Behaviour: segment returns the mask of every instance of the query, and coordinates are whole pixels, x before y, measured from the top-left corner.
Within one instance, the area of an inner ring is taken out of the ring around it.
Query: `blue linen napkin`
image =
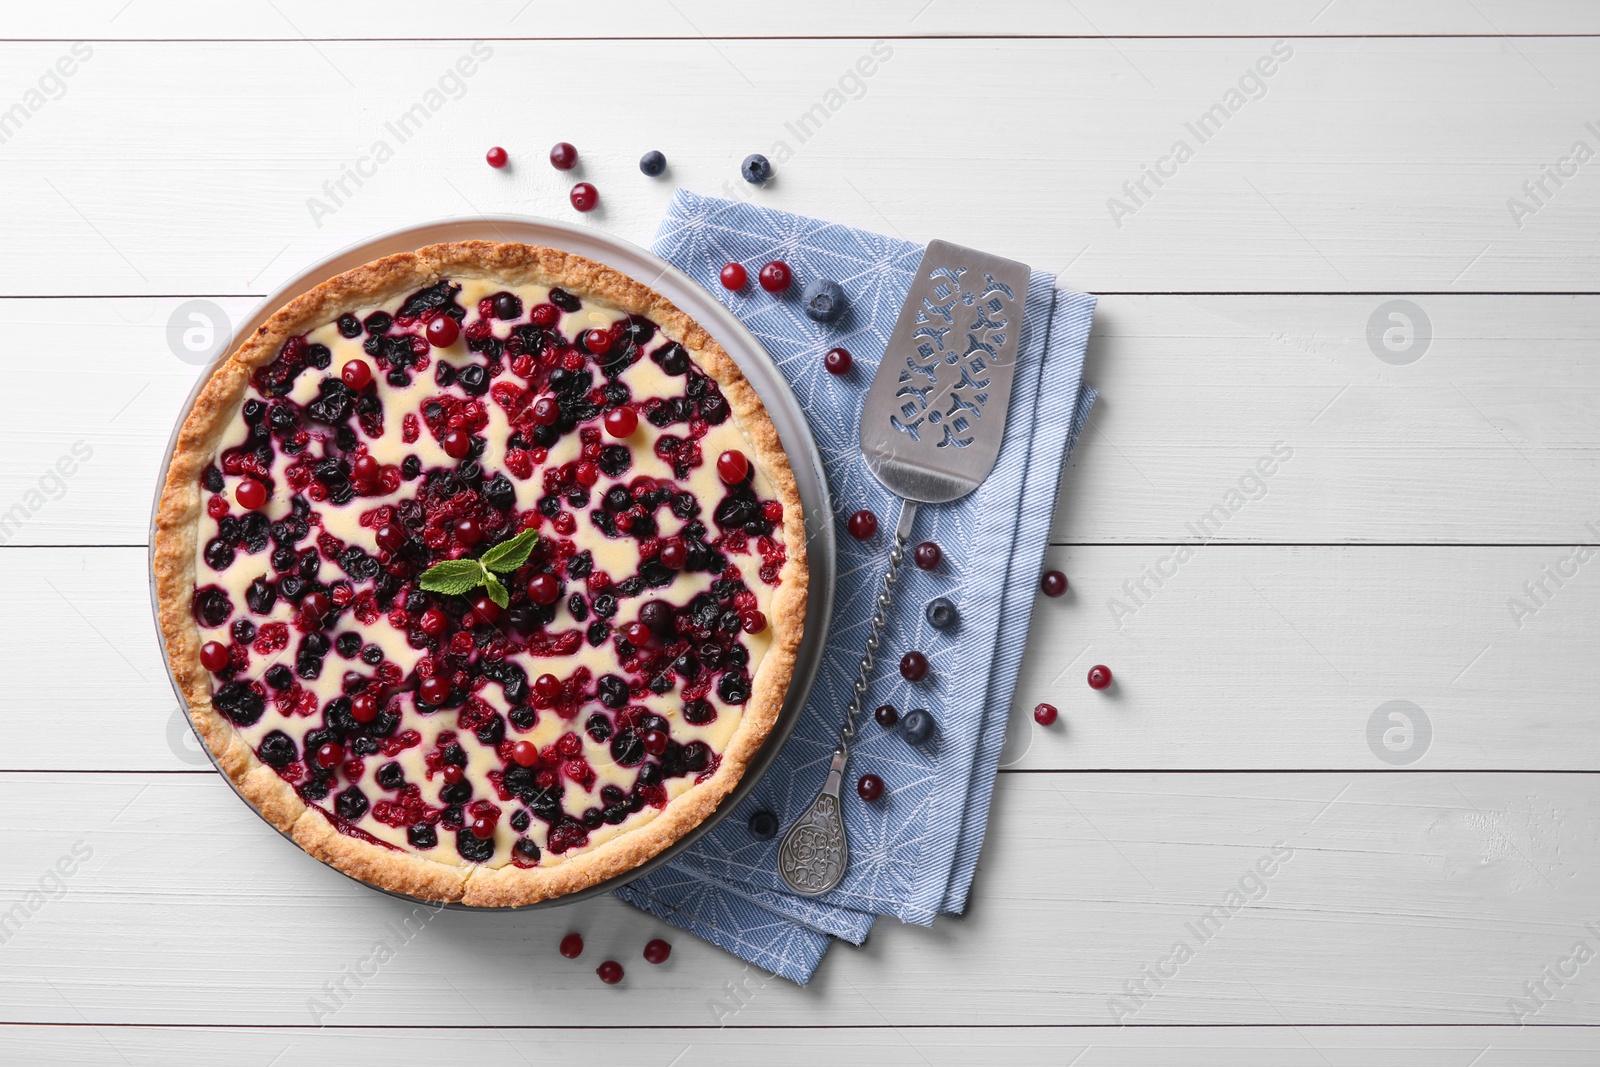
[[[940,727],[934,743],[916,748],[862,716],[847,778],[871,771],[886,781],[886,798],[868,805],[847,788],[842,799],[852,852],[845,882],[819,899],[789,894],[775,871],[778,840],[755,840],[745,825],[754,810],[771,809],[785,827],[815,798],[836,741],[888,554],[885,534],[861,543],[845,533],[844,519],[861,508],[871,509],[890,530],[900,502],[867,471],[856,440],[861,405],[923,251],[923,246],[875,233],[679,190],[669,207],[653,249],[722,300],[763,343],[805,409],[830,481],[839,551],[834,618],[818,679],[792,736],[749,799],[673,863],[616,891],[620,898],[795,982],[807,982],[834,937],[861,944],[877,914],[927,926],[939,914],[963,911],[980,849],[1062,467],[1095,396],[1080,383],[1094,297],[1056,288],[1054,275],[1036,270],[1030,280],[1010,412],[997,465],[979,489],[957,503],[921,508],[911,540],[940,543],[945,561],[931,573],[906,566],[866,704],[929,708]],[[825,327],[799,310],[797,289],[775,298],[754,287],[732,294],[717,282],[723,264],[742,261],[752,273],[772,258],[785,260],[799,279],[832,278],[851,299],[843,320]],[[962,620],[953,630],[937,631],[926,622],[923,606],[938,595],[956,602]],[[910,648],[924,651],[931,665],[928,679],[914,685],[898,676],[898,657]],[[853,372],[838,378],[823,370],[821,354],[839,345],[856,357]]]

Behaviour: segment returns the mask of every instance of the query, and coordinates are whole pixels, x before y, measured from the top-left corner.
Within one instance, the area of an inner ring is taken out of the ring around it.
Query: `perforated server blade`
[[[838,743],[820,794],[787,832],[778,852],[781,879],[795,893],[814,897],[835,888],[847,872],[848,848],[839,793],[850,749],[918,505],[950,502],[969,494],[988,476],[998,456],[1008,413],[1030,271],[1026,265],[940,240],[927,246],[863,406],[859,440],[864,460],[882,484],[902,499],[887,568]]]

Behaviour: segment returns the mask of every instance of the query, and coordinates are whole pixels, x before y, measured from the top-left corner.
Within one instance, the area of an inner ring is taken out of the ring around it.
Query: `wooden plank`
[[[1549,577],[1572,549],[1217,546],[1203,549],[1157,587],[1144,569],[1176,567],[1171,548],[1102,546],[1054,549],[1048,562],[1068,574],[1073,589],[1062,600],[1039,599],[1014,702],[1005,765],[1016,769],[1331,768],[1600,769],[1592,695],[1600,686],[1600,665],[1592,654],[1600,618],[1599,562],[1592,557],[1558,588]],[[10,593],[12,609],[0,616],[0,639],[12,699],[0,703],[1,767],[21,769],[204,769],[155,652],[142,549],[37,549],[0,550],[0,585]],[[1112,667],[1117,685],[1102,694],[1085,686],[1086,669],[1097,662]],[[1062,721],[1047,730],[1032,723],[1031,708],[1042,700],[1058,706]],[[1399,709],[1423,735],[1382,742]],[[918,694],[938,714],[938,677]],[[1523,583],[1541,581],[1548,595],[1535,607]],[[75,724],[71,745],[62,743],[58,715]],[[1508,605],[1514,598],[1529,609],[1514,616]],[[1395,700],[1415,706],[1378,712]],[[1374,714],[1382,728],[1368,736]]]
[[[1367,324],[1392,298],[1380,296],[1107,297],[1100,305],[1086,376],[1103,394],[1064,481],[1053,539],[1064,542],[1179,543],[1234,489],[1257,498],[1203,530],[1222,542],[1544,543],[1600,540],[1584,523],[1600,524],[1600,510],[1588,506],[1600,493],[1600,365],[1590,357],[1600,336],[1600,299],[1593,297],[1413,297],[1434,336],[1417,362],[1399,366],[1381,361],[1367,342]],[[76,335],[92,339],[73,348],[74,404],[38,403],[62,387],[58,363],[14,360],[0,413],[0,515],[48,481],[32,514],[0,522],[4,544],[139,544],[146,539],[151,495],[174,419],[198,371],[168,347],[168,323],[186,314],[186,299],[0,300],[0,332],[48,337],[69,315]],[[49,472],[80,441],[93,455],[59,486]],[[245,318],[253,301],[220,297],[211,303],[232,321]],[[1262,498],[1250,472],[1264,459],[1272,470]],[[1293,455],[1280,463],[1271,454],[1280,441]]]
[[[544,165],[545,146],[560,136],[580,142],[585,178],[598,184],[603,206],[581,221],[638,241],[652,234],[673,183],[923,239],[942,236],[1058,270],[1089,291],[1596,290],[1600,255],[1588,238],[1600,221],[1600,203],[1580,166],[1517,219],[1507,202],[1583,138],[1594,151],[1600,39],[1301,39],[1279,45],[1270,40],[905,40],[877,46],[868,41],[497,42],[478,60],[467,42],[104,43],[5,143],[12,216],[0,294],[250,292],[333,249],[402,223],[449,215],[514,211],[576,219],[566,201],[571,177]],[[581,72],[586,90],[536,129],[506,123],[510,102],[538,101],[562,72]],[[67,53],[62,42],[6,45],[11,100]],[[930,127],[981,130],[990,148],[927,165]],[[751,150],[774,154],[780,178],[754,192],[737,179],[737,162]],[[649,147],[669,155],[670,180],[643,179],[636,160]],[[481,156],[495,142],[513,151],[513,167],[493,172]],[[387,128],[416,105],[424,116],[404,139]],[[1223,115],[1202,138],[1187,129],[1215,104]],[[1170,171],[1158,188],[1142,172],[1152,164]],[[71,270],[55,269],[62,247],[72,247]],[[962,70],[962,92],[947,91],[949,71]],[[359,185],[341,175],[351,165],[366,171]],[[799,129],[814,106],[829,117]]]
[[[1289,5],[1258,0],[1229,0],[1200,8],[1180,0],[1149,0],[1136,4],[1089,0],[1064,5],[1046,0],[998,0],[980,7],[899,0],[867,6],[836,0],[820,0],[803,8],[765,10],[736,0],[684,0],[669,6],[629,0],[608,5],[606,19],[596,20],[585,9],[554,4],[462,6],[444,27],[436,22],[437,9],[417,0],[381,4],[318,5],[307,0],[282,0],[276,3],[127,5],[124,0],[100,0],[64,9],[29,7],[16,12],[5,33],[11,39],[50,37],[110,39],[159,38],[352,38],[441,36],[536,37],[869,36],[992,34],[1050,35],[1247,34],[1583,33],[1600,31],[1600,18],[1580,0],[1435,0],[1398,5],[1372,0],[1305,0]]]
[[[1072,774],[1005,776],[996,799],[989,846],[967,917],[926,930],[883,923],[862,951],[837,946],[807,989],[760,976],[734,958],[609,899],[553,910],[497,915],[438,914],[405,939],[392,930],[411,908],[346,880],[277,838],[212,776],[0,774],[4,810],[40,813],[12,823],[0,894],[8,909],[41,885],[53,894],[9,928],[0,961],[0,997],[8,1022],[268,1025],[589,1025],[596,1016],[637,1026],[1169,1024],[1517,1024],[1511,1003],[1550,966],[1570,972],[1542,1006],[1527,1002],[1529,1025],[1600,1023],[1600,985],[1571,970],[1575,943],[1596,944],[1595,802],[1600,780],[1591,775]],[[319,1018],[311,1001],[350,968],[370,975]],[[672,961],[658,970],[637,960],[644,941],[659,934],[674,942]],[[627,982],[613,992],[598,985],[592,967],[611,956],[627,962]],[[589,947],[582,961],[562,960],[554,945],[569,930],[583,931]],[[77,844],[82,862],[59,885],[44,875]],[[748,985],[738,1011],[727,1004],[729,982]],[[377,943],[388,940],[391,958],[372,974]],[[1143,976],[1146,966],[1169,973],[1158,988]]]
[[[273,1054],[385,1063],[499,1060],[569,1058],[586,1062],[602,1056],[665,1064],[675,1051],[685,1063],[761,1063],[777,1067],[809,1067],[828,1056],[889,1067],[963,1067],[1000,1058],[1014,1067],[1163,1067],[1180,1061],[1188,1067],[1460,1067],[1479,1055],[1474,1067],[1590,1067],[1600,1046],[1600,1036],[1582,1027],[1271,1027],[937,1027],[765,1028],[429,1028],[365,1029],[314,1028],[80,1027],[0,1025],[0,1047],[17,1063],[69,1063],[92,1067],[208,1067],[247,1049],[268,1061]]]

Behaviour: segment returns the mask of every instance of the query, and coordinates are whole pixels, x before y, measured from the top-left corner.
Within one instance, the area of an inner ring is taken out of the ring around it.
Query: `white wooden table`
[[[796,1063],[1594,1065],[1600,1052],[1600,649],[1600,534],[1600,162],[1576,159],[1600,150],[1600,6],[1581,0],[994,2],[935,0],[611,4],[102,0],[6,6],[0,54],[1,589],[0,830],[0,1062],[94,1064],[448,1062]],[[364,963],[403,909],[327,871],[267,831],[195,756],[161,670],[147,604],[144,542],[151,489],[174,414],[199,370],[168,347],[167,322],[186,300],[207,299],[237,320],[283,276],[369,233],[441,215],[514,211],[574,218],[544,152],[558,138],[575,142],[604,206],[584,222],[645,243],[674,183],[924,239],[941,236],[1026,260],[1102,296],[1087,376],[1104,397],[1064,479],[1051,561],[1071,576],[1070,596],[1040,603],[970,916],[922,931],[882,921],[865,949],[836,948],[807,989],[770,979],[682,933],[668,966],[634,965],[615,991],[554,952],[567,929],[628,960],[664,926],[611,900],[526,915],[441,915],[318,1027],[307,1001]],[[735,171],[752,150],[774,156],[780,178],[752,194]],[[419,102],[427,120],[380,162],[364,157]],[[1193,924],[1242,887],[1242,906],[1200,939]],[[670,182],[642,179],[635,160],[653,147],[670,157]],[[1064,724],[1039,731],[1025,710],[1048,698]],[[1095,661],[1117,672],[1109,696],[1082,682]],[[494,143],[512,151],[508,172],[481,162]]]

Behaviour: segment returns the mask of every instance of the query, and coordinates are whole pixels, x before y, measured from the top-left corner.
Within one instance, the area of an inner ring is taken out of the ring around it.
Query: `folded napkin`
[[[653,250],[720,298],[763,343],[804,408],[824,462],[834,506],[838,548],[834,615],[819,675],[795,730],[767,774],[740,807],[674,862],[616,891],[619,897],[777,974],[804,984],[835,937],[860,945],[878,914],[929,926],[937,915],[962,913],[977,861],[1063,464],[1095,398],[1080,382],[1095,298],[1056,287],[1054,275],[1035,270],[1030,280],[1008,421],[996,467],[977,490],[957,502],[920,508],[911,541],[934,540],[945,558],[933,572],[905,565],[855,740],[842,799],[850,849],[849,869],[841,886],[815,899],[790,894],[777,874],[778,839],[759,841],[746,827],[753,811],[770,809],[785,828],[811,803],[823,782],[862,655],[900,501],[869,473],[857,445],[860,408],[924,249],[910,241],[679,190],[669,208]],[[788,262],[798,279],[833,278],[851,299],[846,317],[832,325],[817,324],[801,313],[795,291],[775,298],[755,288],[731,294],[717,282],[723,264],[737,261],[753,269],[774,258]],[[870,709],[882,703],[930,710],[939,726],[934,742],[916,748],[872,722]],[[864,507],[879,515],[883,533],[863,543],[846,534],[845,518]],[[958,605],[960,623],[943,632],[928,625],[923,607],[939,595]],[[909,684],[897,673],[900,656],[912,648],[926,653],[931,669],[923,683]],[[821,356],[836,345],[852,352],[855,368],[842,378],[826,373]],[[885,798],[868,805],[850,786],[868,770],[885,780]]]

